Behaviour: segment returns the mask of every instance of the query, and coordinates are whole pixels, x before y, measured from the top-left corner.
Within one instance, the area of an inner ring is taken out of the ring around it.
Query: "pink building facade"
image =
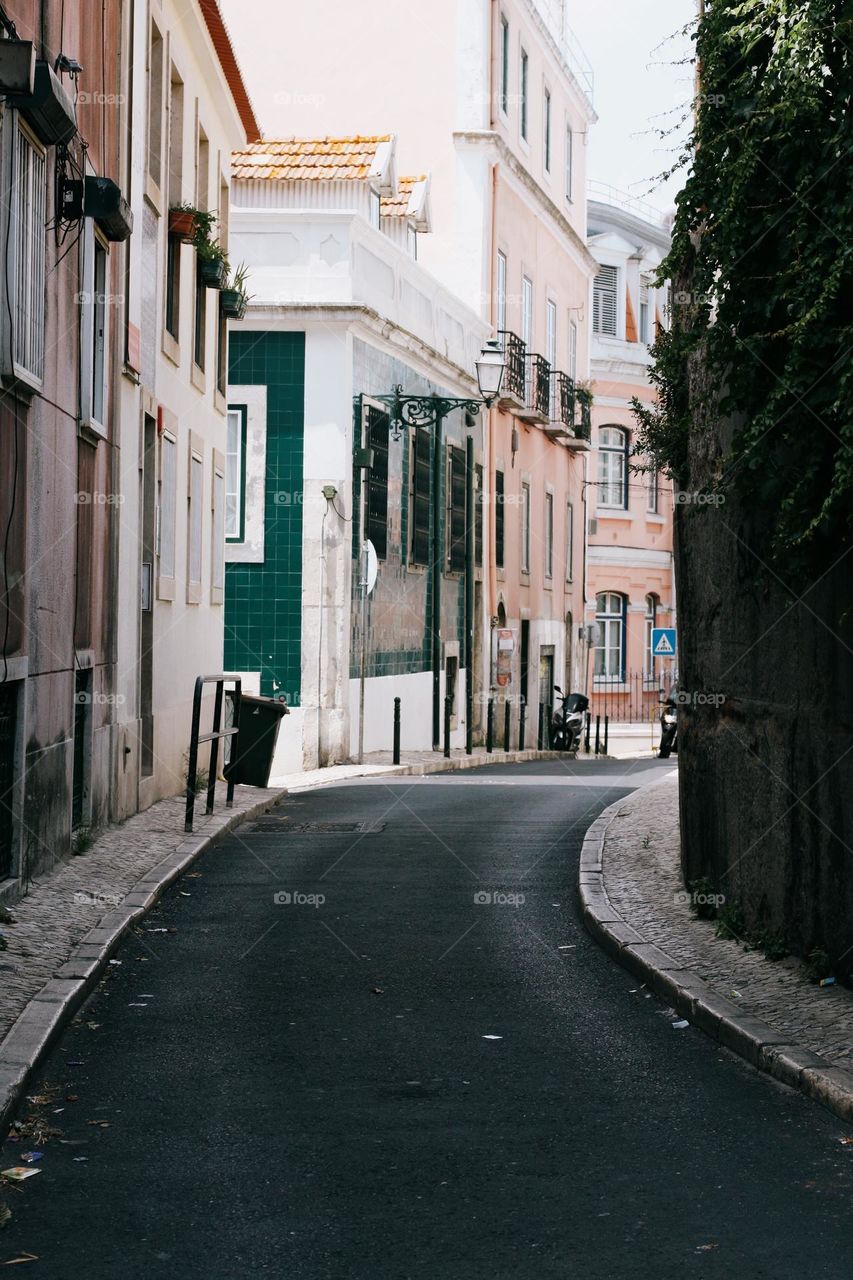
[[[637,425],[630,400],[652,401],[654,393],[648,382],[649,347],[666,317],[666,290],[655,286],[655,274],[669,247],[668,222],[651,208],[609,189],[590,190],[588,205],[588,244],[599,265],[592,289],[590,314],[593,403],[588,514],[585,685],[591,692],[593,713],[608,714],[613,721],[640,721],[657,717],[661,690],[667,690],[674,676],[674,659],[656,657],[652,651],[652,630],[676,625],[672,546],[672,488],[666,478],[644,466],[636,447]]]

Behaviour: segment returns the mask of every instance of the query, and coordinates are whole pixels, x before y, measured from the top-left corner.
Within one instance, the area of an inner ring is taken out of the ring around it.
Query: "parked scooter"
[[[667,759],[673,751],[677,752],[677,696],[674,689],[663,702],[660,716],[661,732],[661,738],[659,747],[658,758]]]
[[[561,701],[559,705],[555,706],[552,718],[550,737],[552,750],[558,751],[575,752],[579,749],[586,721],[586,714],[590,703],[586,696],[578,693],[564,694],[559,686],[554,685],[554,692],[559,695]]]

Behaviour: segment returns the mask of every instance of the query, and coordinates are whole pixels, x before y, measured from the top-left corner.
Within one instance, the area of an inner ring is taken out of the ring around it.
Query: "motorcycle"
[[[667,760],[673,751],[677,753],[677,698],[674,690],[662,703],[662,708],[660,716],[661,732],[661,737],[658,754],[658,758]]]
[[[551,749],[557,751],[575,752],[579,749],[585,725],[589,701],[587,697],[578,693],[564,694],[559,686],[554,685],[554,692],[559,695],[561,702],[554,710],[550,728]]]

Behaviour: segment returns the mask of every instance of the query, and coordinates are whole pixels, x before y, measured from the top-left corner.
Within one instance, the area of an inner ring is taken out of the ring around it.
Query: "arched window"
[[[653,682],[656,674],[655,665],[655,659],[652,649],[652,633],[657,624],[657,613],[659,604],[658,597],[653,594],[648,594],[645,599],[646,608],[645,619],[644,670],[646,682]]]
[[[619,593],[610,592],[596,595],[596,612],[597,632],[594,672],[596,679],[622,682],[625,678],[625,618],[627,606],[627,598]]]
[[[629,443],[627,430],[612,426],[600,428],[598,435],[599,481],[599,505],[626,509],[628,505],[628,465]]]

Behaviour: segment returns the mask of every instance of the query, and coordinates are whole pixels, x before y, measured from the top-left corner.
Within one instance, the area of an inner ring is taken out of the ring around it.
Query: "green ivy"
[[[764,511],[768,524],[767,552],[792,571],[809,572],[850,537],[853,526],[853,199],[851,89],[853,85],[853,0],[708,0],[694,35],[700,82],[688,152],[689,177],[677,199],[671,251],[659,275],[672,283],[671,328],[655,342],[652,379],[659,397],[653,410],[633,403],[640,422],[640,446],[683,487],[690,485],[690,458],[713,455],[713,449],[696,448],[703,435],[715,437],[721,417],[737,423],[734,437],[712,480],[721,489],[739,489]]]

